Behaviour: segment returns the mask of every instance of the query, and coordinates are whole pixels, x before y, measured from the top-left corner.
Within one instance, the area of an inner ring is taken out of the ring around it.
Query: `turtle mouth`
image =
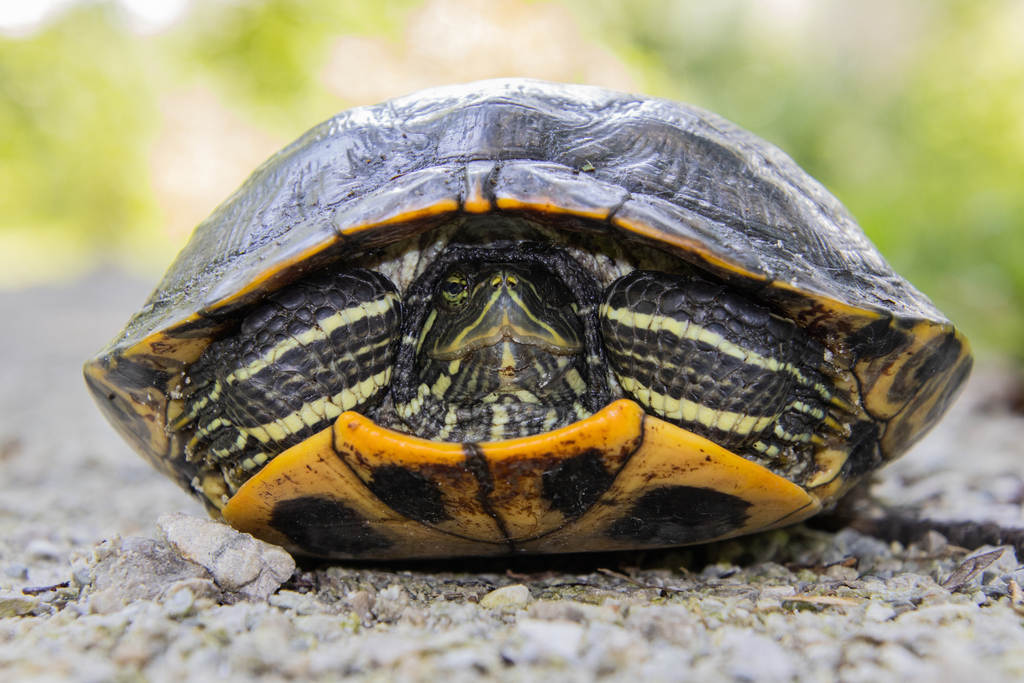
[[[456,348],[443,349],[433,348],[425,354],[432,359],[441,361],[466,360],[481,350],[505,344],[510,344],[533,347],[549,354],[560,356],[571,356],[580,353],[583,348],[582,342],[568,343],[562,338],[553,335],[541,336],[514,324],[503,324],[496,330],[489,330],[484,334],[470,338]],[[499,366],[504,369],[506,364]]]

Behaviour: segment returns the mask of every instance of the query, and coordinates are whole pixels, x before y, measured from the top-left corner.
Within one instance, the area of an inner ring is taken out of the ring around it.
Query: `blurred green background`
[[[711,109],[778,145],[845,202],[895,268],[928,294],[970,336],[977,350],[1024,357],[1024,2],[1017,0],[546,0],[122,0],[106,2],[42,1],[0,4],[0,288],[15,288],[70,280],[98,268],[122,268],[155,282],[194,226],[272,152],[336,111],[439,84],[506,75],[588,83],[680,99]]]

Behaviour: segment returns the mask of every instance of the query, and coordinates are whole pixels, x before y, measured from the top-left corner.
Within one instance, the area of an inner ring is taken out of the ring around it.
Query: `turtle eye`
[[[441,286],[441,292],[444,299],[449,305],[456,306],[462,305],[466,300],[468,296],[468,279],[461,273],[456,271],[451,273],[446,277]]]

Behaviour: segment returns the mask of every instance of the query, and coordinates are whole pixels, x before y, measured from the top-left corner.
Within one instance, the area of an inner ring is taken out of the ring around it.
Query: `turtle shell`
[[[295,551],[329,557],[403,557],[618,549],[698,543],[787,524],[811,516],[877,467],[902,455],[949,407],[970,372],[972,357],[967,341],[925,296],[891,270],[841,203],[776,147],[708,112],[681,103],[588,87],[512,79],[438,88],[336,115],[272,157],[199,226],[143,308],[84,368],[87,382],[106,417],[139,453],[232,525]],[[844,441],[816,453],[813,474],[795,483],[688,431],[653,418],[630,400],[617,400],[590,418],[544,435],[481,444],[437,443],[390,431],[353,412],[345,412],[332,427],[279,455],[237,491],[215,472],[192,460],[168,421],[180,413],[183,376],[208,345],[237,329],[240,318],[270,294],[328,265],[410,263],[413,275],[430,263],[456,228],[471,231],[481,217],[530,222],[583,253],[602,244],[614,255],[637,250],[680,261],[744,293],[795,323],[825,347],[840,376],[836,383],[854,407]]]

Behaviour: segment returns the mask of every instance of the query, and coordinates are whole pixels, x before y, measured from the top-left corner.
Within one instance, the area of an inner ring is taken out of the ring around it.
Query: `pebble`
[[[530,618],[549,620],[560,620],[576,622],[583,622],[585,618],[584,607],[593,607],[588,605],[581,605],[568,601],[544,601],[533,604],[527,613]],[[481,601],[482,606],[487,606]]]
[[[366,624],[373,616],[372,611],[376,601],[374,597],[367,591],[356,591],[346,596],[345,601],[355,614]]]
[[[869,572],[880,562],[893,557],[890,545],[876,538],[865,535],[853,529],[844,529],[835,535],[831,546],[821,558],[821,562],[826,565],[839,563],[846,558],[852,556],[858,559],[860,572]],[[845,567],[835,566],[828,569],[843,570],[850,570],[856,575],[857,571]]]
[[[508,611],[512,612],[524,608],[533,600],[528,586],[517,584],[500,588],[490,592],[480,599],[479,606],[485,609]]]
[[[793,656],[772,639],[763,635],[730,628],[724,632],[720,640],[720,645],[726,649],[726,672],[735,679],[742,681],[762,681],[766,683],[782,683],[792,680],[796,672]]]
[[[28,567],[19,563],[14,563],[3,567],[3,574],[8,577],[16,579],[25,579],[28,575]]]
[[[210,579],[210,575],[203,567],[180,558],[166,546],[153,539],[134,537],[114,537],[96,548],[90,558],[77,557],[72,564],[72,578],[83,587],[82,597],[86,599],[91,611],[100,614],[110,614],[137,600],[157,600],[172,586],[182,581]]]
[[[0,591],[0,618],[20,616],[28,614],[41,602],[39,596],[28,596],[18,592]]]
[[[186,586],[173,592],[163,603],[164,611],[168,617],[177,619],[185,617],[192,609],[195,602],[195,594]]]
[[[531,664],[555,662],[569,664],[577,660],[585,633],[584,627],[573,622],[539,620],[526,618],[517,621],[508,646],[502,649],[502,656],[516,664]]]
[[[282,609],[294,610],[297,615],[309,615],[330,613],[334,611],[329,606],[318,600],[312,593],[300,593],[288,590],[281,590],[269,597],[269,604]]]
[[[183,513],[165,513],[158,518],[157,524],[162,536],[180,557],[205,568],[221,588],[246,600],[265,601],[292,575],[296,567],[294,559],[283,549],[266,543],[218,522],[200,519]]]
[[[67,550],[51,542],[41,539],[37,539],[29,542],[25,549],[26,553],[32,558],[38,560],[47,560],[56,561],[60,560],[67,555]]]
[[[871,601],[865,609],[864,620],[875,622],[882,622],[887,621],[895,617],[897,613],[891,606],[884,602],[878,601]]]
[[[376,596],[373,611],[378,620],[384,622],[393,622],[398,620],[408,607],[410,603],[408,593],[401,584],[395,583],[386,587]]]

